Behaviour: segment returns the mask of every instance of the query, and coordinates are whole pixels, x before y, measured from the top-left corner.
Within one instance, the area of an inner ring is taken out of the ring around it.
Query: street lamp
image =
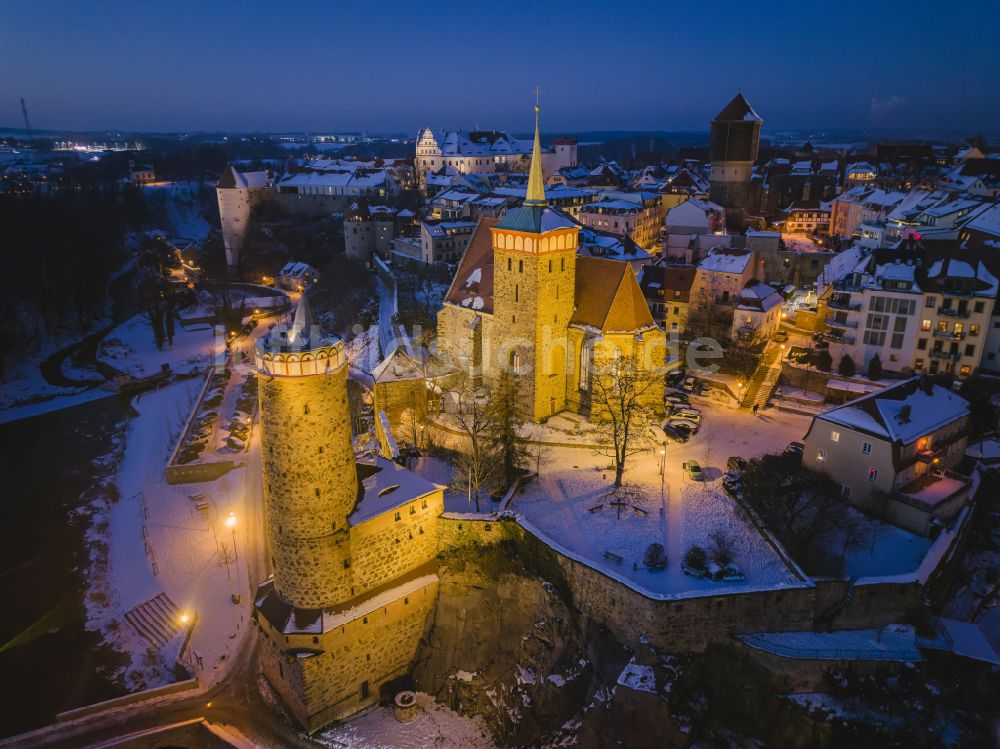
[[[236,518],[234,512],[230,512],[225,521],[226,526],[230,528],[232,532],[234,560],[238,562],[238,555],[236,547],[236,538],[235,534]]]
[[[179,620],[181,624],[182,625],[187,625],[190,619],[189,615],[185,612],[180,614]]]

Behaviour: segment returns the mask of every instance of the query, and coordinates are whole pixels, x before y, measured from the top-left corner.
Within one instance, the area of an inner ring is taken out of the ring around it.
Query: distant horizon
[[[926,0],[842,1],[834,9],[781,1],[753,6],[726,0],[707,6],[633,0],[612,7],[596,0],[554,0],[498,15],[496,8],[446,0],[431,8],[398,1],[352,5],[303,0],[287,8],[257,0],[139,4],[108,0],[84,12],[71,0],[5,3],[0,35],[3,63],[0,67],[0,122],[22,123],[20,97],[24,97],[33,129],[159,133],[327,131],[333,121],[338,131],[415,133],[422,127],[491,127],[517,133],[531,130],[535,87],[541,86],[542,128],[545,132],[618,131],[623,122],[638,132],[707,130],[710,119],[740,90],[764,119],[766,131],[858,129],[971,134],[1000,128],[1000,100],[994,88],[1000,77],[1000,27],[967,11],[946,13]],[[856,21],[848,34],[833,33],[831,25],[847,19]],[[934,16],[934,46],[926,45],[926,16]]]

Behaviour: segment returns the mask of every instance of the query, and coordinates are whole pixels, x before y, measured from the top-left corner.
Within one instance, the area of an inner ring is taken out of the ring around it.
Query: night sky
[[[710,117],[740,88],[765,119],[765,130],[863,128],[917,132],[996,130],[1000,121],[1000,27],[995,0],[979,3],[855,1],[779,3],[747,2],[549,2],[377,2],[106,2],[0,1],[0,126],[22,126],[18,97],[25,96],[35,129],[222,130],[415,132],[419,126],[529,130],[534,86],[542,87],[543,130],[705,130]]]

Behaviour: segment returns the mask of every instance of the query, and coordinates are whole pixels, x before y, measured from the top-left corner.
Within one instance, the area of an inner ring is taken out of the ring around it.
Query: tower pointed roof
[[[526,197],[523,205],[542,207],[547,205],[544,187],[539,128],[539,114],[540,108],[536,99],[535,112],[535,124],[534,141],[530,165]]]
[[[716,116],[714,121],[763,120],[753,109],[740,91]]]
[[[305,294],[303,293],[297,306],[295,315],[292,326],[287,335],[288,341],[292,343],[308,341],[313,322],[311,311]]]

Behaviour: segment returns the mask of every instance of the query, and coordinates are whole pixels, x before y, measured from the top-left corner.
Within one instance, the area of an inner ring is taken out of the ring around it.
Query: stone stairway
[[[760,409],[765,406],[776,384],[781,371],[781,346],[769,342],[763,353],[760,364],[752,377],[742,400],[741,407],[750,409],[756,404]]]
[[[180,619],[180,612],[168,596],[163,592],[155,597],[137,606],[125,614],[124,619],[137,633],[156,647],[162,647],[179,632],[182,626]]]

